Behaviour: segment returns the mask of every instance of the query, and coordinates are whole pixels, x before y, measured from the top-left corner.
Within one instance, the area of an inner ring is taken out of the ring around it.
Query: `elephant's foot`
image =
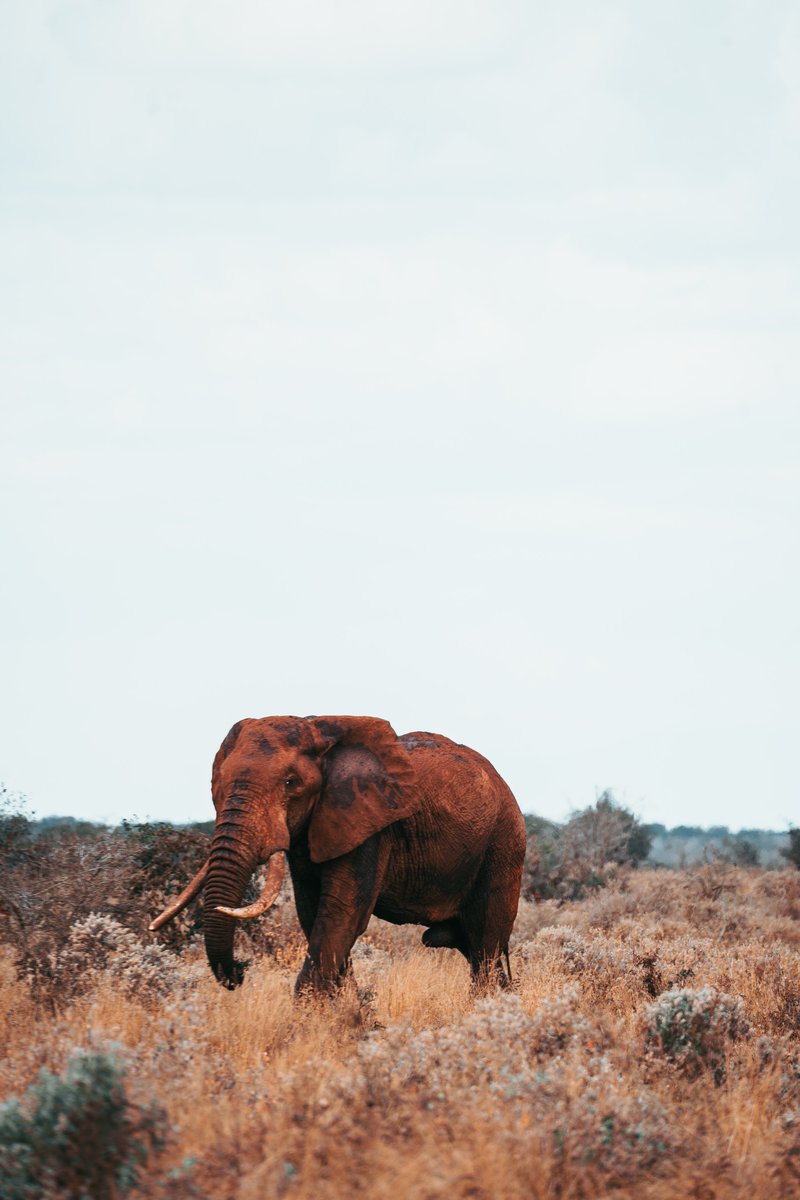
[[[342,965],[340,969],[332,974],[323,972],[318,964],[307,955],[296,981],[294,991],[296,998],[323,996],[331,998],[338,994],[347,980],[352,978],[351,966],[349,957]]]
[[[497,988],[507,990],[513,987],[512,981],[499,957],[493,959],[483,957],[471,961],[472,988],[475,993],[483,995]]]

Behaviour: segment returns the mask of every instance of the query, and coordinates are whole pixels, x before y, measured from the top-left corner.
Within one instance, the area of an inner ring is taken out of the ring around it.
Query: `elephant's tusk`
[[[209,869],[209,860],[207,860],[199,871],[174,902],[165,909],[148,927],[149,931],[154,932],[170,921],[189,904],[192,899],[200,892],[205,882]]]
[[[283,852],[277,852],[270,857],[265,883],[257,900],[249,906],[238,908],[232,908],[219,906],[214,910],[232,917],[243,919],[253,918],[262,914],[272,906],[280,892],[285,871],[285,858]]]

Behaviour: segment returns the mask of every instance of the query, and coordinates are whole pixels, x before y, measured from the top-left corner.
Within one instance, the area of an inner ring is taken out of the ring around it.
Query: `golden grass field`
[[[60,1072],[76,1048],[105,1050],[113,1043],[126,1068],[126,1092],[137,1105],[158,1098],[165,1111],[166,1147],[150,1157],[134,1195],[293,1200],[362,1196],[378,1200],[451,1198],[695,1197],[699,1199],[800,1196],[800,872],[739,868],[714,862],[689,871],[624,871],[606,888],[574,903],[522,903],[512,943],[513,993],[473,996],[465,962],[452,951],[423,949],[417,928],[397,929],[374,920],[354,952],[356,983],[332,1003],[296,1003],[291,988],[304,948],[290,902],[269,917],[276,952],[254,959],[242,989],[230,994],[214,984],[198,946],[150,961],[146,934],[115,949],[113,935],[99,960],[93,951],[91,930],[62,963],[65,983],[44,1002],[19,978],[9,949],[0,968],[0,1018],[3,1047],[0,1096],[21,1095],[43,1067]],[[660,1033],[653,1007],[669,988],[685,990],[677,1005],[693,1009],[673,1041]]]

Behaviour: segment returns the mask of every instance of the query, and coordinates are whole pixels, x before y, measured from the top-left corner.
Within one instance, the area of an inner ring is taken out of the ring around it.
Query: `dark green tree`
[[[796,868],[800,869],[800,828],[794,827],[790,827],[788,831],[789,841],[789,845],[781,849],[780,854]]]

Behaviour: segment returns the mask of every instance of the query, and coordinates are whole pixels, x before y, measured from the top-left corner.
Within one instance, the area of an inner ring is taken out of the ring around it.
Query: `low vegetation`
[[[636,866],[647,858],[653,840],[648,827],[640,823],[630,811],[617,803],[609,790],[601,794],[593,805],[573,814],[566,824],[560,825],[532,816],[525,817],[528,836],[522,894],[529,899],[559,898],[576,900],[587,891],[604,886],[620,866]]]
[[[139,1168],[147,1159],[150,1151],[164,1145],[165,1114],[156,1102],[144,1110],[131,1105],[125,1093],[124,1072],[113,1053],[76,1052],[60,1076],[43,1068],[36,1083],[29,1087],[21,1103],[14,1097],[0,1108],[0,1173],[4,1200],[28,1200],[35,1196],[89,1196],[94,1200],[112,1200],[129,1194],[139,1181]]]
[[[470,992],[467,965],[454,951],[424,949],[417,930],[373,921],[354,951],[354,980],[334,1003],[293,1002],[292,987],[304,945],[288,893],[245,937],[241,953],[253,961],[244,986],[232,994],[216,986],[205,964],[192,907],[178,936],[146,934],[146,920],[191,873],[203,831],[184,840],[168,827],[49,832],[46,851],[24,820],[0,825],[2,936],[0,951],[0,1192],[11,1197],[189,1197],[226,1200],[344,1197],[472,1198],[701,1197],[705,1200],[796,1195],[800,1188],[800,876],[793,867],[771,870],[716,859],[677,871],[636,866],[627,841],[605,862],[565,852],[558,829],[531,830],[533,838],[551,837],[552,895],[522,902],[511,949],[514,990],[481,997]]]

